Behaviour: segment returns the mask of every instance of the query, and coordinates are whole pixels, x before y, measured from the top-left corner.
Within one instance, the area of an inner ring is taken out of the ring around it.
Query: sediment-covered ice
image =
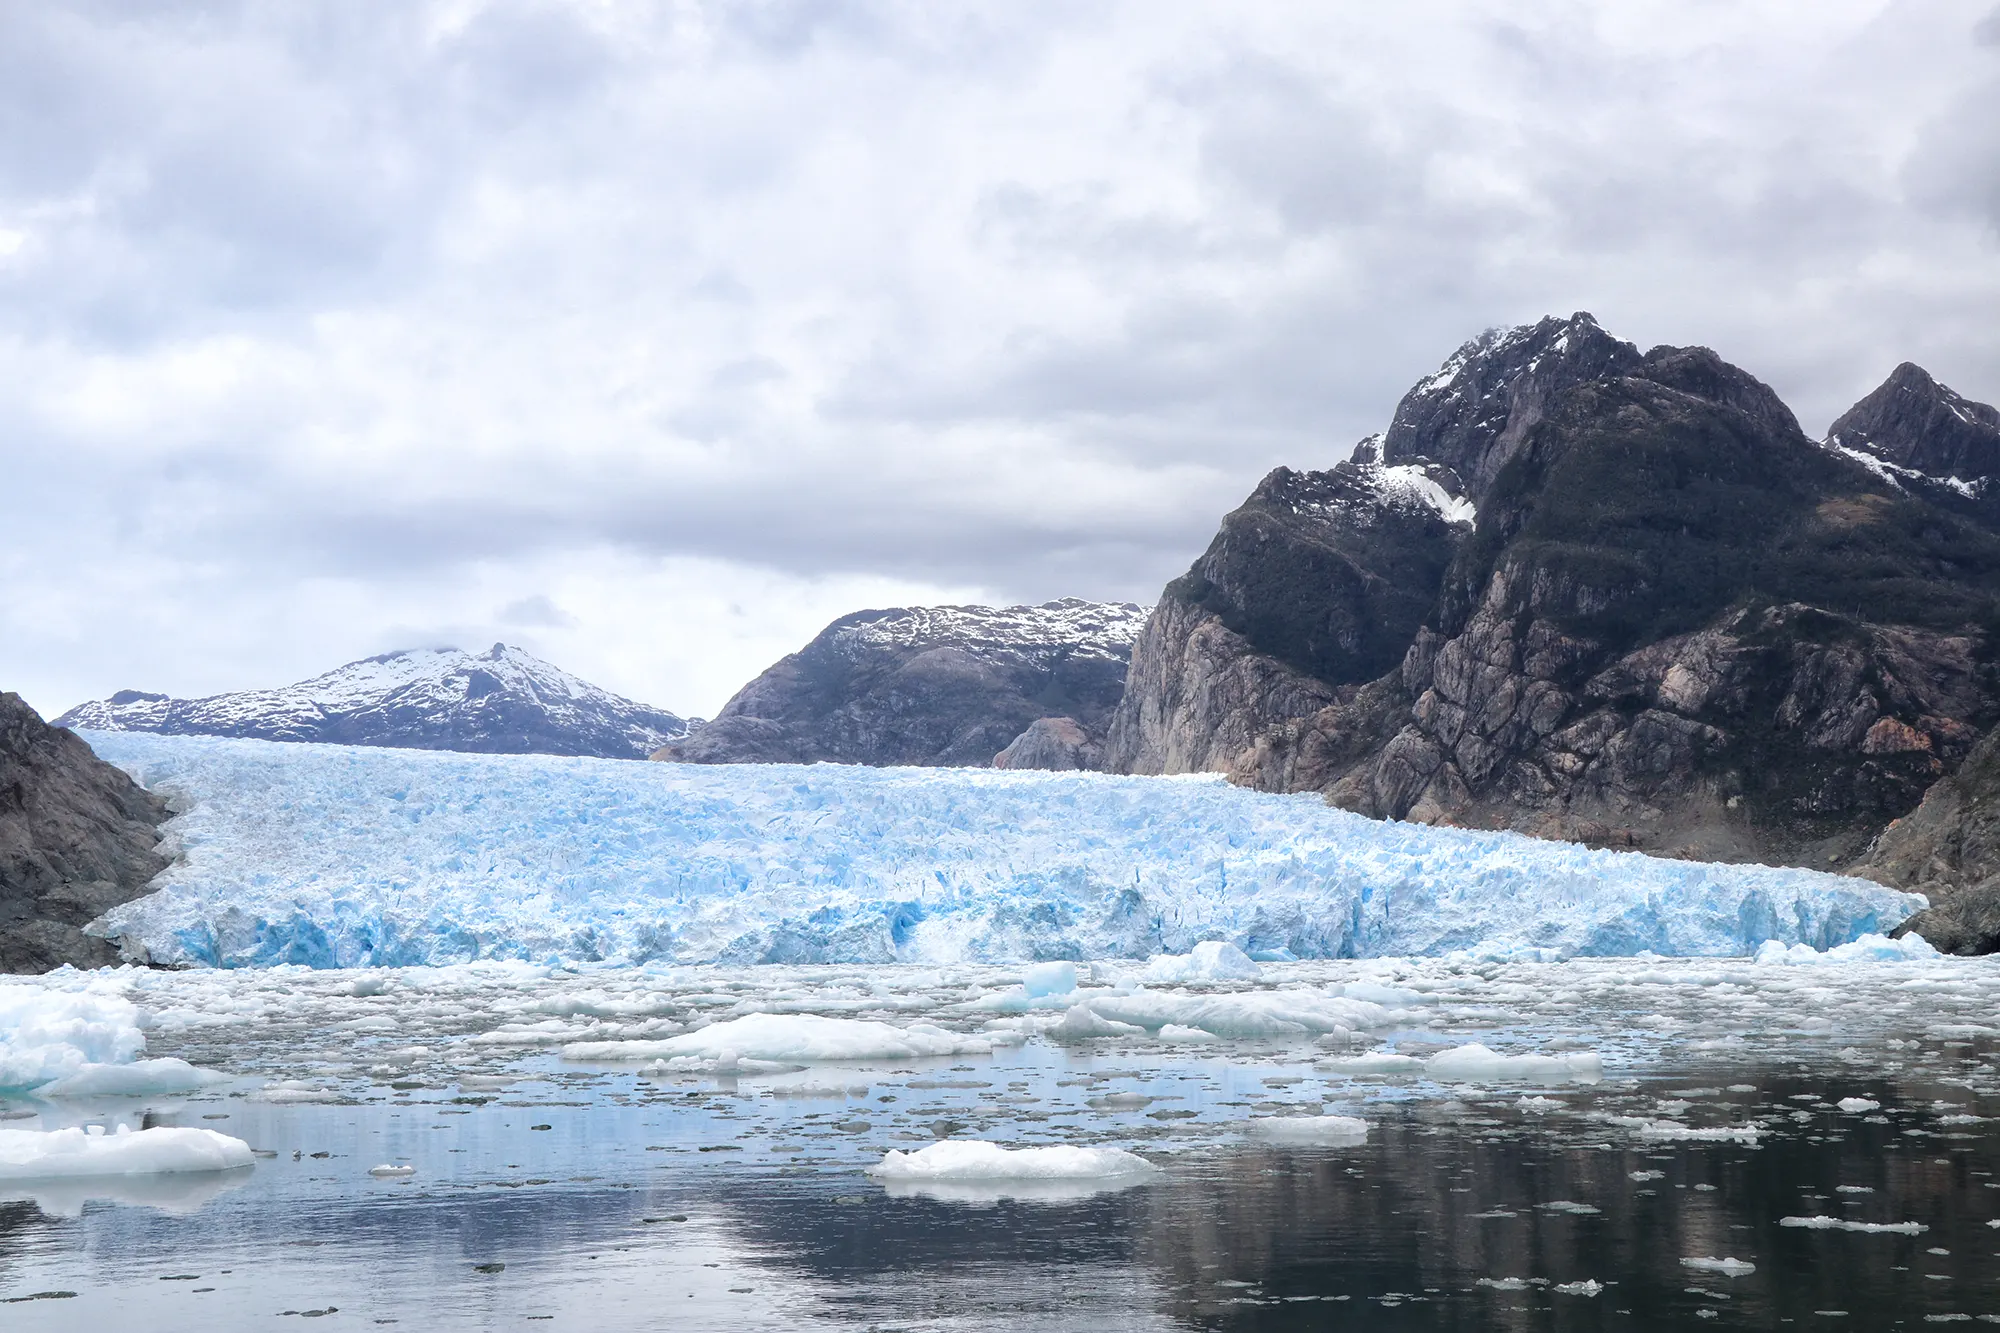
[[[1766,940],[1827,948],[1900,923],[1922,900],[1863,881],[1802,870],[1662,860],[1522,837],[1374,821],[1333,809],[1316,796],[1254,793],[1214,777],[1128,778],[1100,774],[765,765],[701,766],[290,744],[126,733],[90,733],[97,751],[183,806],[168,831],[177,859],[152,895],[116,909],[95,926],[148,960],[176,965],[374,967],[487,959],[756,963],[988,961],[1188,955],[1208,941],[1270,959],[1435,955],[1467,949],[1482,957],[1749,954]]]
[[[51,1130],[0,1130],[0,1181],[37,1181],[117,1176],[218,1172],[250,1166],[255,1161],[250,1147],[241,1140],[208,1129],[157,1127],[134,1131],[125,1125],[110,1134],[95,1126]]]

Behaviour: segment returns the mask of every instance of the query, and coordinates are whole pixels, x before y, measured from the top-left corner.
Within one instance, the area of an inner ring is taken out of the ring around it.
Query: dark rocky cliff
[[[1413,565],[1400,605],[1427,600],[1396,664],[1375,674],[1307,662],[1249,608],[1230,622],[1170,587],[1139,645],[1121,717],[1170,719],[1108,755],[1107,766],[1135,772],[1215,768],[1262,788],[1324,791],[1338,804],[1377,816],[1499,827],[1686,856],[1848,865],[1888,821],[1909,811],[2000,714],[1993,629],[2000,624],[2000,541],[1964,488],[1808,438],[1769,388],[1702,348],[1659,348],[1642,355],[1580,315],[1474,340],[1406,397],[1380,450],[1389,464],[1449,465],[1478,507],[1476,530],[1433,548],[1444,554],[1424,599]],[[1269,611],[1306,622],[1345,600],[1341,582],[1306,578],[1288,585]],[[1172,708],[1173,700],[1244,696],[1238,681],[1282,681],[1283,687],[1233,710]],[[1278,586],[1272,570],[1235,575],[1238,589]],[[1202,642],[1227,641],[1226,661]]]
[[[168,862],[155,851],[158,826],[168,815],[164,802],[97,757],[74,733],[48,725],[16,694],[0,693],[0,972],[41,972],[66,963],[85,968],[117,963],[115,946],[83,934],[81,927],[110,908],[140,896]]]
[[[1978,954],[2000,951],[2000,729],[1981,739],[1957,770],[1934,785],[1914,812],[1888,826],[1853,871],[1890,886],[1922,892],[1931,899],[1931,907],[1904,924],[1947,953]]]
[[[802,650],[781,660],[739,691],[714,719],[683,741],[664,747],[652,757],[671,762],[710,763],[828,761],[876,765],[986,766],[1040,719],[1064,719],[1075,730],[1043,731],[1013,753],[1014,766],[1077,767],[1090,758],[1123,688],[1131,644],[1146,614],[1140,607],[1066,599],[1034,607],[942,607],[863,611],[834,621]]]

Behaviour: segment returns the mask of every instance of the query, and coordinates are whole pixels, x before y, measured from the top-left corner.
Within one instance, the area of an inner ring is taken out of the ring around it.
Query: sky
[[[514,643],[617,692],[686,714],[712,715],[738,686],[842,612],[889,605],[1089,598],[1150,603],[1270,467],[1328,467],[1388,420],[1400,395],[1480,330],[1583,309],[1638,345],[1703,343],[1775,386],[1814,433],[1906,359],[1976,400],[2000,401],[2000,12],[1990,0],[1410,0],[1406,3],[952,0],[116,2],[0,1],[0,682],[49,715],[124,687],[194,695],[281,684],[396,647]]]

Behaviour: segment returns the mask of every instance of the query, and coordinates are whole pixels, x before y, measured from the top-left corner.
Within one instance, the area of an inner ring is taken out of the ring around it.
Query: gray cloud
[[[625,693],[696,713],[855,599],[1150,597],[1201,549],[1219,516],[1274,464],[1326,465],[1385,422],[1401,391],[1482,327],[1584,308],[1635,342],[1706,342],[1769,380],[1817,427],[1908,357],[1974,397],[2000,398],[1999,16],[1985,0],[1832,0],[1806,22],[1783,3],[1439,4],[1418,17],[1389,7],[857,3],[781,0],[642,8],[521,0],[452,4],[301,3],[0,7],[0,457],[13,503],[0,565],[0,682],[50,709],[130,683],[196,693],[292,678],[415,634],[518,638]]]

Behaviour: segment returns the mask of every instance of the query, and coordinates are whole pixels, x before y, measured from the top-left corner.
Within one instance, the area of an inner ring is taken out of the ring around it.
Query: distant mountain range
[[[1048,719],[1035,767],[1094,768],[1105,725],[1123,692],[1128,659],[1148,612],[1134,604],[1090,602],[1069,598],[1030,607],[941,606],[862,611],[836,619],[798,653],[779,661],[740,690],[710,723],[655,755],[662,760],[699,763],[828,761],[877,765],[985,766],[1039,720]]]
[[[536,753],[640,759],[687,734],[700,723],[603,690],[515,647],[499,644],[478,655],[452,648],[408,650],[363,659],[291,686],[182,700],[131,689],[73,709],[56,720],[56,725],[75,728],[498,753]]]

